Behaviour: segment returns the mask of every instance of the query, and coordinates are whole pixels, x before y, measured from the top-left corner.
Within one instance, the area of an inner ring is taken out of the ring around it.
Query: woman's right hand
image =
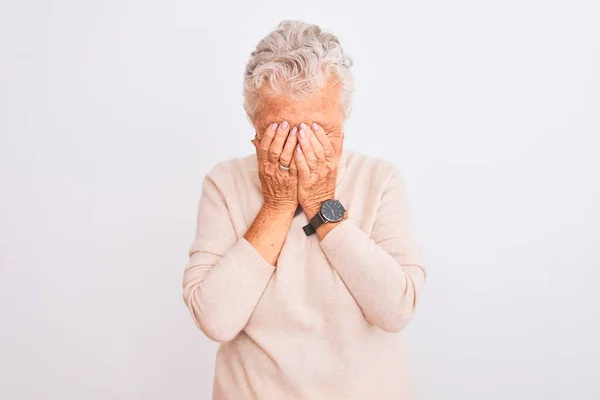
[[[297,185],[297,172],[295,164],[291,162],[297,142],[297,126],[290,129],[288,122],[284,121],[280,124],[272,123],[266,128],[261,138],[252,140],[257,152],[258,164],[258,171],[264,198],[264,206],[275,211],[295,211],[298,204]],[[281,169],[280,165],[290,167],[288,171]]]

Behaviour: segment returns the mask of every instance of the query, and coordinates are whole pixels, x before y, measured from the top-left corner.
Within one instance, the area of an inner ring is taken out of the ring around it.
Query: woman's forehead
[[[261,109],[263,110],[257,116],[257,121],[262,126],[266,126],[274,122],[286,121],[293,126],[300,124],[301,122],[308,123],[316,122],[322,124],[340,124],[343,120],[343,116],[340,105],[339,90],[337,87],[328,87],[302,99],[289,99],[284,96],[271,97],[263,95]]]
[[[281,112],[277,113],[270,113],[265,115],[261,120],[265,126],[271,123],[275,122],[280,123],[278,122],[286,121],[292,126],[296,126],[303,122],[309,124],[313,122],[322,123],[320,124],[330,123],[327,113],[321,112]]]
[[[314,114],[296,118],[285,114],[273,115],[270,119],[266,119],[254,125],[257,131],[257,137],[260,138],[265,130],[273,123],[281,123],[283,120],[289,123],[290,127],[298,127],[299,129],[301,122],[310,125],[314,122],[320,125],[327,131],[340,127],[343,123],[343,120],[339,120],[334,118],[328,118],[323,114],[318,114]]]
[[[319,103],[308,105],[300,102],[297,104],[290,103],[283,106],[273,107],[266,103],[263,112],[259,113],[257,122],[258,127],[265,127],[274,122],[286,121],[292,126],[296,126],[303,122],[308,124],[315,122],[324,126],[329,125],[335,125],[343,122],[343,116],[339,104],[328,103],[328,104]]]

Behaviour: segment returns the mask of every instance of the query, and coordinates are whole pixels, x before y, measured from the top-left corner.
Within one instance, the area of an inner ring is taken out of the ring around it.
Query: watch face
[[[321,207],[321,214],[325,220],[332,222],[336,222],[341,220],[344,214],[344,209],[342,205],[339,201],[335,200],[326,200]]]

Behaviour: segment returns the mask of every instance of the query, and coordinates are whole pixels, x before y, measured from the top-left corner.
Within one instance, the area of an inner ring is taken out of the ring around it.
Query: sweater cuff
[[[230,250],[229,255],[236,261],[235,264],[240,266],[245,273],[262,281],[268,281],[275,270],[275,267],[266,261],[254,247],[243,236],[234,247]]]
[[[330,254],[334,252],[342,250],[344,246],[344,243],[352,242],[360,233],[364,233],[355,221],[348,218],[342,221],[323,238],[320,243],[323,250],[326,254]]]

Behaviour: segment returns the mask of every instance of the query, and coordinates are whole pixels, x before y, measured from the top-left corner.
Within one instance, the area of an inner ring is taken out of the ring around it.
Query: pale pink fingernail
[[[312,127],[314,131],[315,129],[315,131],[319,129],[319,128],[318,124],[313,122]]]
[[[301,123],[300,126],[301,128],[306,130],[307,128],[308,130],[308,127],[305,123]]]
[[[292,136],[295,136],[297,132],[297,127],[293,127],[291,133]]]
[[[300,129],[299,134],[301,138],[305,138],[306,134],[304,130],[305,129]]]
[[[288,128],[288,124],[287,121],[283,121],[281,125],[281,129],[285,130],[286,129]]]
[[[278,125],[277,123],[273,123],[271,126],[272,130],[274,131],[276,130]]]
[[[301,154],[301,149],[300,145],[297,145],[297,153],[300,154]]]

